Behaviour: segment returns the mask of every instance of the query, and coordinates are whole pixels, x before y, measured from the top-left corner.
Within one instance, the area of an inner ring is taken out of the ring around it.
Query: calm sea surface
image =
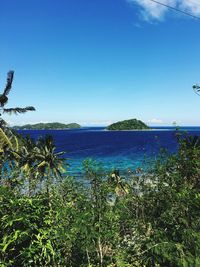
[[[159,152],[161,148],[166,148],[171,153],[175,152],[177,149],[176,133],[174,127],[153,127],[155,130],[145,131],[107,131],[102,127],[90,127],[74,130],[23,130],[18,132],[24,135],[29,135],[36,140],[39,136],[52,135],[55,141],[57,147],[57,151],[67,151],[66,156],[70,165],[68,169],[69,174],[74,174],[82,172],[82,161],[87,158],[92,158],[101,163],[104,168],[109,169],[118,169],[124,172],[135,169],[137,167],[142,165],[145,161],[154,160],[158,157]],[[190,135],[196,135],[200,136],[200,127],[181,127],[179,131],[186,132]]]

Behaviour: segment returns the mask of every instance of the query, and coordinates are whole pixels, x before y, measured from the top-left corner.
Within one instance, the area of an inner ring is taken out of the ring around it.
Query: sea
[[[178,150],[177,134],[200,136],[200,127],[180,127],[177,131],[176,127],[169,127],[152,127],[152,130],[117,131],[109,131],[104,127],[83,127],[79,129],[61,130],[19,130],[18,132],[24,136],[29,135],[34,139],[42,136],[49,135],[53,136],[55,143],[57,152],[64,151],[65,153],[66,161],[69,165],[67,168],[68,175],[80,175],[83,171],[83,161],[86,159],[91,159],[95,161],[103,168],[107,171],[117,170],[123,173],[129,173],[138,168],[144,168],[159,158],[161,151],[165,150],[169,154],[174,153]]]

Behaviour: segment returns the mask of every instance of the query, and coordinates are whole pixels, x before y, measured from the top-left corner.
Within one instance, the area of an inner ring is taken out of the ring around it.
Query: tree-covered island
[[[126,120],[117,122],[110,125],[105,129],[110,130],[143,130],[150,129],[150,127],[148,127],[145,123],[140,120],[134,119],[129,119],[131,120]]]
[[[13,129],[18,130],[57,130],[72,129],[76,129],[82,127],[79,124],[75,123],[66,124],[55,122],[51,123],[42,123],[32,124],[28,124],[21,126],[13,126]]]

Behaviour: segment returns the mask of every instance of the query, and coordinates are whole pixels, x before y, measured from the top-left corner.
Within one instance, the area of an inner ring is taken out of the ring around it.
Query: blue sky
[[[12,68],[15,72],[15,77],[8,107],[33,105],[38,111],[16,116],[3,117],[12,124],[17,124],[58,121],[63,122],[78,122],[84,125],[104,125],[119,120],[133,118],[141,119],[151,125],[161,124],[170,126],[174,120],[180,125],[200,125],[200,97],[193,92],[192,85],[200,81],[200,21],[168,10],[148,0],[52,0],[10,0],[0,0],[0,7],[0,85],[3,90],[6,80],[6,72]],[[170,4],[194,15],[200,16],[200,5],[199,0],[172,0],[159,0],[164,3]]]

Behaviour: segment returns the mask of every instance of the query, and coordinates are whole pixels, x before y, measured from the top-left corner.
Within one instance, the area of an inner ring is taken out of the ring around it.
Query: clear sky
[[[192,85],[200,81],[200,20],[194,19],[166,9],[148,0],[23,0],[0,0],[0,84],[3,91],[6,80],[6,72],[12,68],[15,72],[13,88],[10,94],[10,101],[7,107],[33,105],[38,111],[16,116],[3,117],[12,124],[18,124],[42,122],[77,122],[83,125],[105,125],[123,119],[138,118],[152,125],[161,124],[170,126],[174,120],[180,125],[200,125],[200,97],[193,92]],[[200,16],[200,0],[195,0],[160,0],[161,2],[169,4],[195,15]]]

